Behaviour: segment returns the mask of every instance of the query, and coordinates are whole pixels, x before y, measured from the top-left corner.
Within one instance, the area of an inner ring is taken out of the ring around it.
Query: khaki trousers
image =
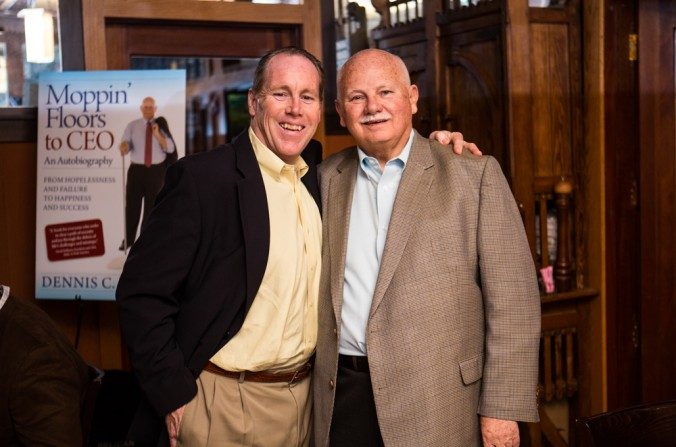
[[[311,378],[309,377],[291,386],[286,382],[274,383],[263,383],[240,381],[203,371],[197,379],[198,394],[186,407],[179,430],[178,445],[186,447],[210,446],[285,447],[305,447],[309,446],[312,403],[311,394]]]

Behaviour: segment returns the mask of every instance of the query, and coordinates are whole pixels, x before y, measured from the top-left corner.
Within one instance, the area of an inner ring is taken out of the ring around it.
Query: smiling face
[[[285,163],[292,164],[296,161],[314,134],[321,119],[320,75],[315,66],[304,56],[280,54],[275,56],[268,62],[264,85],[260,92],[256,93],[249,91],[248,98],[248,107],[251,118],[251,126],[257,137]]]
[[[406,67],[399,58],[381,50],[363,50],[348,60],[340,73],[338,90],[340,95],[336,101],[336,108],[340,116],[341,124],[346,127],[362,149],[370,155],[388,160],[398,155],[408,140],[412,127],[412,115],[417,112],[418,91],[416,85],[411,85]]]

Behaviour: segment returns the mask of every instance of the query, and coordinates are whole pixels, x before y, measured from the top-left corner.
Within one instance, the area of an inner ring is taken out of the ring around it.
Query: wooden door
[[[607,409],[612,410],[641,403],[640,353],[639,348],[641,263],[639,188],[641,148],[639,144],[638,89],[638,62],[630,47],[630,34],[638,33],[638,8],[636,0],[615,0],[605,9],[604,40],[604,50],[605,94],[604,98],[605,128],[605,168],[606,232],[606,307]]]
[[[641,224],[641,318],[642,400],[648,402],[676,398],[676,350],[674,342],[676,338],[676,297],[674,279],[676,275],[676,263],[673,256],[676,251],[676,109],[676,3],[672,0],[641,0],[639,5],[639,117],[641,164],[640,194]]]

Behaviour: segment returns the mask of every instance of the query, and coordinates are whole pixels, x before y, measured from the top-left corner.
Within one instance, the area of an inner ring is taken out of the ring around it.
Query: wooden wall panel
[[[506,141],[504,116],[505,112],[503,81],[502,54],[502,43],[498,27],[482,31],[485,38],[469,43],[476,32],[456,35],[443,44],[444,66],[443,81],[445,85],[444,109],[442,113],[442,127],[461,131],[467,140],[474,142],[487,154],[493,156],[499,161],[506,176],[510,178],[510,159]]]
[[[24,298],[32,299],[34,295],[35,249],[35,233],[36,162],[36,148],[35,143],[2,143],[0,147],[0,176],[2,180],[4,203],[2,210],[5,233],[1,235],[0,260],[6,259],[9,263],[0,265],[0,281],[10,286],[15,294]]]
[[[646,402],[676,398],[676,345],[672,342],[676,337],[676,263],[673,256],[676,251],[676,232],[673,227],[676,217],[676,4],[669,0],[648,0],[639,2],[639,91],[641,166],[640,202],[641,212],[641,313],[642,399]]]
[[[127,41],[128,37],[127,29],[123,24],[117,23],[110,23],[106,25],[106,31],[105,35],[107,51],[107,61],[106,68],[109,70],[125,70],[130,68],[130,59],[127,50],[128,45]]]
[[[572,146],[571,91],[568,26],[564,24],[537,23],[531,25],[531,52],[532,110],[533,148],[535,156],[535,177],[566,176],[572,175]]]

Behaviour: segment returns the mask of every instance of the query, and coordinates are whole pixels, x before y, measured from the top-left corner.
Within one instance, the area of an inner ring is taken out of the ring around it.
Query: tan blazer
[[[367,327],[367,350],[378,418],[385,446],[415,446],[466,447],[480,444],[478,414],[510,420],[537,421],[536,394],[540,324],[540,303],[534,267],[520,216],[507,183],[495,158],[453,155],[451,150],[416,135],[395,201]],[[323,265],[319,303],[319,330],[314,383],[316,445],[327,446],[336,379],[347,234],[358,161],[357,151],[353,147],[325,160],[319,167],[323,208]]]

